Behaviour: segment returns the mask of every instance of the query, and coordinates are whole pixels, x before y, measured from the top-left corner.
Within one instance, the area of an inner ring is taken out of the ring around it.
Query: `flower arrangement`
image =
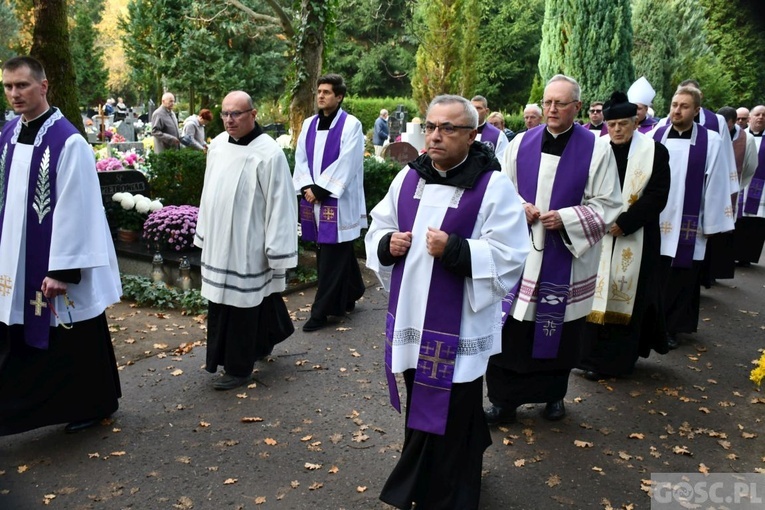
[[[142,195],[138,194],[134,195],[127,192],[114,193],[111,200],[119,206],[109,208],[110,212],[107,213],[111,223],[114,227],[127,230],[140,231],[150,212],[161,210],[163,207],[160,201],[156,200],[154,201]]]
[[[757,366],[752,370],[750,376],[750,380],[756,384],[759,387],[765,377],[765,350],[761,357],[755,362]]]
[[[109,151],[105,146],[95,151],[96,161],[96,168],[98,172],[113,171],[132,169],[140,171],[145,174],[148,170],[149,166],[144,157],[133,149],[123,152],[114,150],[115,156],[110,156]]]
[[[119,133],[115,131],[112,136],[111,138],[111,142],[114,143],[121,143],[126,142],[126,140],[124,136]]]
[[[152,246],[175,251],[180,251],[192,247],[199,212],[199,208],[189,205],[175,206],[171,205],[151,213],[144,224],[143,231],[144,240]]]
[[[101,172],[123,170],[124,168],[121,161],[114,157],[107,157],[102,159],[101,159],[96,162],[96,171]]]

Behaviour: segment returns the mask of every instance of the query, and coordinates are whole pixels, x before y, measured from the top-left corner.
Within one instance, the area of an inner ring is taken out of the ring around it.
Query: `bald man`
[[[745,107],[739,107],[736,111],[736,124],[742,129],[748,129],[748,123],[750,114],[750,110]]]
[[[168,149],[177,149],[180,145],[180,137],[178,120],[173,110],[175,98],[172,93],[166,92],[162,97],[161,106],[154,111],[151,121],[152,131],[155,140],[154,147],[156,153],[158,154]]]

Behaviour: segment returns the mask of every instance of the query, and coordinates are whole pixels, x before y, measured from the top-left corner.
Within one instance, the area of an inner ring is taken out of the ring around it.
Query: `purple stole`
[[[608,134],[608,130],[606,122],[604,121],[601,126],[598,136],[604,136]],[[583,127],[592,132],[595,133],[595,131],[591,129],[592,125],[592,124],[588,122]]]
[[[743,205],[744,212],[748,214],[756,215],[758,211],[763,189],[765,182],[765,143],[761,143],[758,153],[758,165],[754,175],[750,183],[747,188],[746,199]],[[743,193],[740,193],[740,203],[744,201]],[[739,207],[739,212],[741,211],[741,207]]]
[[[48,272],[53,218],[56,199],[56,185],[57,167],[61,153],[68,138],[78,133],[75,127],[64,119],[60,111],[56,111],[43,126],[41,132],[43,136],[41,145],[34,147],[31,160],[28,190],[28,202],[26,214],[26,243],[24,297],[24,329],[25,341],[29,346],[41,349],[47,349],[49,345],[50,321],[50,309],[41,292],[41,285]],[[3,164],[1,181],[3,184],[0,217],[0,237],[1,239],[5,210],[5,200],[10,169],[16,144],[10,141],[17,133],[20,116],[10,122],[0,136],[0,157]]]
[[[696,123],[697,132],[695,145],[691,145],[689,153],[685,182],[685,189],[683,209],[677,250],[671,267],[684,268],[691,268],[699,224],[699,217],[705,177],[708,139],[707,128]],[[670,122],[655,131],[654,140],[661,143],[664,135],[671,125]]]
[[[458,351],[465,278],[455,275],[444,268],[439,259],[434,259],[420,345],[418,365],[416,370],[407,427],[439,435],[445,435],[454,368]],[[448,208],[440,229],[450,234],[455,233],[466,240],[471,236],[487,186],[493,172],[487,171],[478,177],[474,188],[464,191],[458,208]],[[392,271],[391,290],[386,325],[385,365],[391,403],[396,410],[400,412],[400,401],[392,368],[392,348],[400,288],[406,260],[405,256],[395,264]],[[414,197],[420,178],[415,170],[410,169],[402,184],[398,201],[398,230],[402,232],[411,231],[419,206],[419,200]]]
[[[546,229],[543,257],[539,275],[537,308],[532,357],[536,359],[553,359],[557,357],[570,287],[572,255],[565,245],[559,232]],[[552,187],[549,211],[580,205],[589,175],[589,168],[596,140],[584,127],[574,123],[572,134],[560,159]],[[529,203],[535,203],[540,169],[542,140],[546,127],[542,125],[529,131],[524,137],[519,147],[517,159],[517,177],[519,194]]]
[[[489,147],[496,152],[499,136],[501,131],[493,125],[487,122],[486,121],[481,132],[481,143],[483,143]]]
[[[301,198],[299,210],[302,233],[301,237],[305,241],[311,241],[326,244],[337,244],[338,240],[337,228],[338,198],[328,197],[320,203],[319,224],[317,229],[314,214],[314,205]],[[322,172],[339,158],[340,148],[344,124],[348,114],[341,110],[338,116],[335,126],[329,129],[323,153],[320,172]],[[306,137],[306,154],[309,171],[313,179],[313,167],[316,136],[316,127],[320,116],[316,115],[309,125]]]
[[[659,120],[654,117],[646,117],[640,124],[638,127],[638,131],[644,134],[652,130],[656,125]]]
[[[719,126],[719,120],[714,112],[704,108],[702,108],[705,117],[703,126],[710,130],[711,130],[719,134],[720,133]]]

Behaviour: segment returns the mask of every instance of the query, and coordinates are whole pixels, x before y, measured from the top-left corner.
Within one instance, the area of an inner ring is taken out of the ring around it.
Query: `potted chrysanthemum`
[[[178,206],[170,205],[151,213],[143,225],[143,237],[150,247],[174,251],[180,251],[192,248],[195,234],[199,208],[191,205],[184,205]]]
[[[110,209],[108,215],[111,224],[117,228],[117,237],[120,241],[129,242],[137,241],[140,237],[142,228],[144,223],[148,217],[150,212],[159,210],[163,207],[160,201],[156,200],[153,201],[147,197],[139,194],[134,195],[128,192],[121,192],[113,194],[112,199],[114,204]]]

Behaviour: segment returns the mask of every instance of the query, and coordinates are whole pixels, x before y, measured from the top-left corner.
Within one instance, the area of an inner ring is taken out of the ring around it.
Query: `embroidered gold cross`
[[[693,221],[689,219],[688,221],[687,219],[685,226],[681,226],[681,233],[685,233],[685,240],[689,240],[690,239],[692,234],[696,233],[697,229]]]
[[[331,208],[327,207],[326,209],[325,207],[322,213],[324,220],[329,221],[330,221],[334,220],[335,216],[335,211]]]
[[[427,355],[433,352],[432,344],[424,346],[423,351],[420,356],[421,361],[432,361],[431,372],[428,377],[431,379],[436,379],[437,374],[439,371],[439,366],[446,365],[454,365],[454,360],[450,359],[446,359],[442,357],[444,355],[449,356],[453,354],[453,348],[449,346],[444,347],[444,343],[441,341],[435,341],[436,345],[434,355]],[[442,367],[440,371],[442,376],[445,375],[446,367]],[[424,368],[423,364],[420,368]]]
[[[36,291],[36,299],[29,301],[29,304],[35,307],[35,316],[42,316],[42,308],[47,308],[48,305],[42,300],[43,296],[41,291]]]
[[[7,275],[0,275],[0,295],[5,296],[9,295],[13,287],[12,283],[12,279]]]
[[[662,234],[669,234],[673,229],[671,222],[664,221],[666,222],[662,222],[660,226],[660,230]]]

